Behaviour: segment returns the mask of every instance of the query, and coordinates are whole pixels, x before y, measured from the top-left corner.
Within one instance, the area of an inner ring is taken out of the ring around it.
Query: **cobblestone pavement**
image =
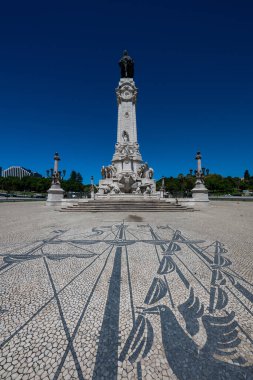
[[[228,379],[253,379],[253,267],[252,263],[253,223],[253,204],[218,202],[199,212],[186,214],[106,214],[63,214],[48,208],[41,204],[8,204],[0,205],[1,230],[0,235],[1,327],[0,379],[122,379]]]

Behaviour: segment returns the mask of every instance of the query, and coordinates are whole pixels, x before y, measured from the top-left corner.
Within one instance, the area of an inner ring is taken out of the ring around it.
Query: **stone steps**
[[[80,202],[71,206],[68,206],[59,210],[62,212],[192,212],[196,210],[193,208],[180,205],[172,204],[167,202],[153,201],[129,201],[123,200],[121,201],[100,201]]]

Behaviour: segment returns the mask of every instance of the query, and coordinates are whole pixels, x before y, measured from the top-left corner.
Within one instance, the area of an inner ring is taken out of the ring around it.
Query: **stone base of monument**
[[[136,196],[141,197],[150,196],[156,194],[156,187],[155,180],[147,178],[135,178],[135,174],[131,173],[126,175],[125,173],[121,173],[119,177],[106,178],[99,181],[99,190],[95,197],[108,196],[112,196],[116,195],[120,197],[131,196],[131,197]]]
[[[64,194],[64,190],[57,184],[55,184],[51,186],[51,187],[48,191],[48,195],[46,203],[47,206],[61,206]]]
[[[144,195],[146,194],[110,194],[112,193],[106,194],[101,194],[97,193],[95,197],[95,200],[99,200],[103,201],[112,200],[118,201],[123,200],[121,201],[128,200],[133,202],[138,201],[144,201],[149,199],[152,200],[159,200],[160,196],[159,193],[155,193]],[[91,201],[91,199],[88,200]]]
[[[208,191],[208,189],[207,189],[202,181],[198,179],[196,182],[195,186],[192,190],[192,197],[194,201],[199,202],[209,202]]]
[[[158,198],[146,198],[142,197],[132,199],[125,197],[124,198],[120,197],[112,197],[103,199],[99,198],[92,201],[84,202],[79,201],[71,204],[65,205],[61,208],[60,212],[94,212],[98,213],[111,212],[117,212],[119,213],[124,212],[128,214],[136,213],[151,212],[192,212],[196,210],[192,207],[187,206],[176,203],[162,201]]]

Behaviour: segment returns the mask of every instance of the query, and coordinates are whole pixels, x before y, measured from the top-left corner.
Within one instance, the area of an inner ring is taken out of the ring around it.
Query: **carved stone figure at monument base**
[[[103,167],[102,165],[101,172],[102,179],[105,179],[106,177],[106,173],[104,165]]]
[[[148,186],[147,185],[146,189],[147,190],[143,193],[149,195],[151,194],[151,188],[152,187]]]
[[[154,171],[151,167],[150,169],[149,167],[148,174],[149,179],[152,179],[153,177]]]
[[[120,189],[118,185],[112,185],[111,189],[111,193],[114,194],[119,194],[120,193]]]

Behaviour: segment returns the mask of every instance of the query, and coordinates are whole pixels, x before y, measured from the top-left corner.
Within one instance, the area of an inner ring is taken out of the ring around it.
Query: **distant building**
[[[12,166],[4,170],[2,170],[2,176],[5,177],[19,177],[20,179],[26,176],[42,177],[39,173],[31,171],[30,169],[26,169],[22,167],[18,166]]]

